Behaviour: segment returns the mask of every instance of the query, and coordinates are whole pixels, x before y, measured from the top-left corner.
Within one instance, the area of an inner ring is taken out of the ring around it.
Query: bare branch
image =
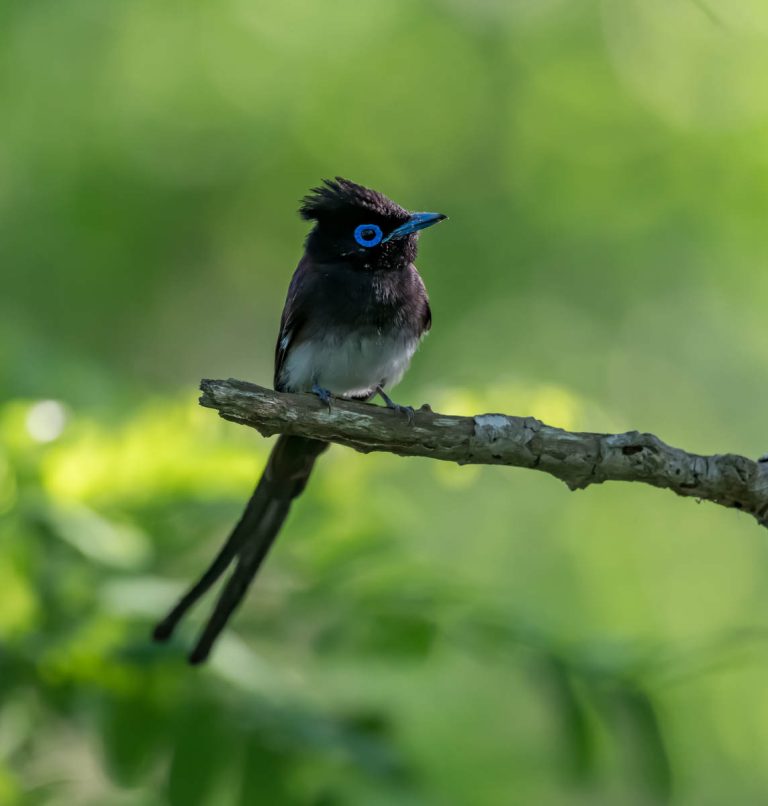
[[[403,456],[418,456],[466,464],[497,464],[540,470],[559,478],[573,491],[606,481],[640,482],[671,490],[679,495],[701,499],[749,513],[763,526],[768,526],[768,462],[757,462],[736,454],[700,456],[669,446],[652,434],[635,432],[605,434],[567,431],[546,425],[535,418],[493,414],[466,417],[437,414],[426,408],[417,411],[411,425],[403,415],[375,405],[335,399],[331,411],[312,395],[279,393],[247,382],[233,380],[202,380],[201,405],[218,410],[222,418],[254,427],[266,436],[278,433],[298,435],[345,445],[361,452],[384,451]]]

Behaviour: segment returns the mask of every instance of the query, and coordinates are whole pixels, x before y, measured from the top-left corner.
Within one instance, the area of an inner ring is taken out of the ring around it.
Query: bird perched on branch
[[[274,386],[277,391],[313,393],[330,408],[334,396],[367,401],[378,395],[395,414],[413,420],[413,408],[394,403],[386,392],[400,380],[432,321],[426,288],[415,266],[418,232],[447,218],[442,213],[410,213],[379,192],[338,177],[311,191],[303,200],[299,212],[304,219],[315,222],[288,290],[275,352]],[[264,472],[240,519],[209,568],[154,631],[155,640],[167,640],[184,614],[234,562],[235,567],[189,659],[194,664],[204,661],[235,608],[238,606],[279,531],[293,501],[304,490],[317,457],[328,447],[327,443],[301,436],[279,436]]]

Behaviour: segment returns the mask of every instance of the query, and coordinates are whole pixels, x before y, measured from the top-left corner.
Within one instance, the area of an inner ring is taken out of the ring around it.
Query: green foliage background
[[[761,804],[768,788],[768,543],[751,519],[639,486],[608,486],[573,495],[552,478],[512,470],[467,468],[330,450],[244,606],[207,667],[192,671],[182,661],[205,607],[169,648],[149,644],[149,627],[202,568],[236,517],[266,458],[268,442],[195,406],[198,378],[235,376],[268,384],[279,309],[307,227],[294,214],[299,197],[322,177],[340,174],[381,189],[412,209],[442,209],[452,219],[423,238],[419,264],[432,295],[434,326],[397,398],[453,412],[507,411],[582,430],[642,429],[694,451],[758,454],[768,449],[766,363],[768,172],[768,7],[760,0],[380,0],[5,1],[0,12],[0,804],[62,805],[361,804]]]

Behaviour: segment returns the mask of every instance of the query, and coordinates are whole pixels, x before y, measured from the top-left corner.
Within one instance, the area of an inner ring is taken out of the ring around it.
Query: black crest
[[[410,213],[381,193],[338,176],[332,180],[323,180],[323,185],[312,189],[303,199],[298,213],[305,219],[321,221],[324,217],[343,215],[347,213],[359,214],[362,210],[384,218],[406,219]]]

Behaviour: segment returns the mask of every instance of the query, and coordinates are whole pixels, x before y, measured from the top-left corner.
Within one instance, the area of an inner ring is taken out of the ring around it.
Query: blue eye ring
[[[355,241],[361,246],[368,248],[378,245],[382,240],[383,235],[380,227],[375,224],[361,224],[355,228],[354,233]]]

